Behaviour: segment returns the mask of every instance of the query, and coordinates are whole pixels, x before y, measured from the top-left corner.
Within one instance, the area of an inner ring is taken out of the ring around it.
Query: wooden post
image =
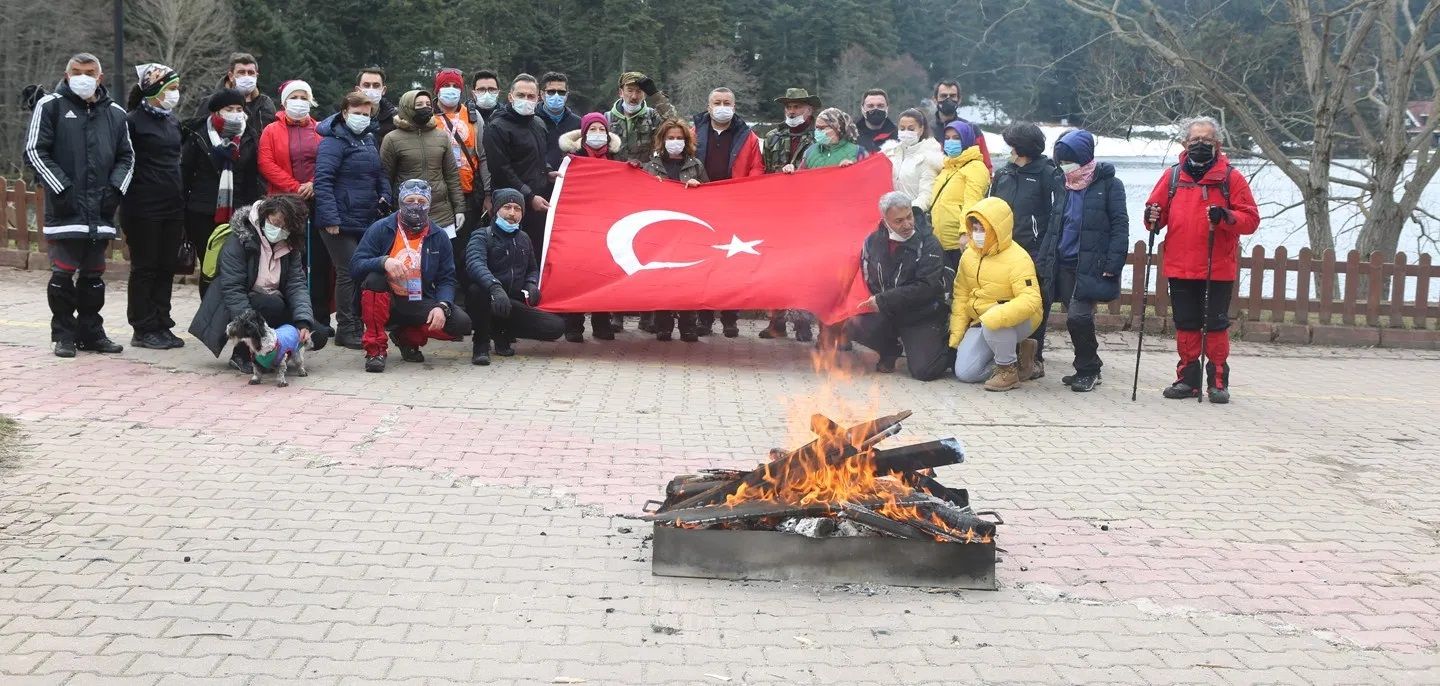
[[[1335,293],[1336,265],[1334,250],[1326,249],[1321,256],[1321,279],[1319,285],[1319,323],[1323,325],[1329,325],[1333,323]]]
[[[1358,250],[1350,250],[1347,256],[1345,267],[1345,281],[1343,301],[1341,305],[1342,315],[1342,324],[1348,326],[1354,326],[1356,322],[1356,316],[1359,303],[1359,276],[1361,272],[1361,265],[1360,254]]]
[[[1273,260],[1274,264],[1274,278],[1272,286],[1271,321],[1278,323],[1284,323],[1287,299],[1286,293],[1288,261],[1287,249],[1283,246],[1276,248]]]
[[[1405,296],[1405,287],[1407,279],[1407,255],[1402,252],[1395,255],[1389,307],[1388,324],[1390,328],[1403,328]]]
[[[1368,273],[1368,293],[1366,297],[1365,318],[1365,327],[1378,327],[1385,280],[1386,264],[1381,253],[1377,251],[1372,253],[1366,269]]]
[[[1420,256],[1418,264],[1417,279],[1415,296],[1414,319],[1415,328],[1420,329],[1428,328],[1431,315],[1431,310],[1429,302],[1429,286],[1432,269],[1432,260],[1430,254],[1425,253]]]
[[[1249,273],[1250,279],[1249,298],[1245,311],[1245,319],[1258,322],[1262,319],[1261,312],[1261,298],[1263,287],[1263,280],[1265,272],[1265,252],[1263,247],[1257,245],[1253,247],[1249,261]]]
[[[1298,256],[1297,273],[1297,285],[1296,320],[1298,324],[1308,324],[1311,298],[1311,275],[1313,271],[1314,259],[1310,249],[1306,247],[1301,249]]]
[[[1166,243],[1162,242],[1157,246],[1155,255],[1153,260],[1152,269],[1155,275],[1155,296],[1154,300],[1158,318],[1162,323],[1162,330],[1165,325],[1164,323],[1170,319],[1168,294],[1168,287],[1163,282],[1163,257]]]
[[[16,224],[17,232],[15,237],[17,250],[28,251],[30,247],[30,215],[32,203],[37,225],[43,226],[43,204],[40,200],[40,194],[33,195],[28,194],[25,181],[16,181],[12,191],[13,196],[16,200]]]

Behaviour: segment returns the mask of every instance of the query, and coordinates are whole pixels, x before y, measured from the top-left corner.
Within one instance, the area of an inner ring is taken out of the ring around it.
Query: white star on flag
[[[710,247],[727,251],[727,258],[735,256],[736,254],[745,253],[759,255],[761,254],[754,248],[764,240],[743,241],[736,235],[732,235],[731,243],[720,245],[714,245]]]

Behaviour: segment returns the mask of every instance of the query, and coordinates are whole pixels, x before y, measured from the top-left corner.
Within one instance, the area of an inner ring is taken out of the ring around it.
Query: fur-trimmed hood
[[[571,154],[580,153],[585,133],[578,129],[562,134],[559,138],[559,147],[564,153]],[[619,152],[622,144],[621,138],[613,133],[607,133],[609,140],[608,152],[613,155]]]

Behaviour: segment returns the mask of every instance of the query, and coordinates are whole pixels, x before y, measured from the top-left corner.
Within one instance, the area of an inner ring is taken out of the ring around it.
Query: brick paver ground
[[[0,459],[0,684],[310,683],[1045,683],[1440,683],[1440,386],[1440,354],[1235,345],[1235,403],[1222,407],[1160,400],[1171,362],[1158,339],[1144,367],[1141,403],[1129,402],[1130,336],[1106,336],[1107,382],[1093,395],[1074,395],[1057,384],[1068,355],[1059,336],[1049,378],[1009,394],[988,394],[973,386],[868,375],[869,356],[856,356],[837,381],[818,376],[801,344],[742,339],[660,344],[630,331],[611,344],[520,344],[521,356],[477,370],[462,345],[431,345],[425,365],[393,361],[385,375],[364,374],[358,354],[331,348],[312,356],[311,375],[287,388],[251,387],[192,340],[184,350],[62,360],[49,356],[43,274],[0,272],[0,411],[16,420]],[[999,592],[939,592],[874,586],[680,580],[650,576],[645,529],[617,516],[658,495],[669,475],[707,466],[749,467],[772,445],[796,443],[800,418],[817,409],[851,420],[901,409],[917,412],[896,442],[956,435],[968,446],[966,464],[941,470],[942,482],[969,487],[976,505],[1004,513]],[[111,336],[126,342],[121,288],[111,287]],[[176,297],[186,323],[197,300],[188,288]]]

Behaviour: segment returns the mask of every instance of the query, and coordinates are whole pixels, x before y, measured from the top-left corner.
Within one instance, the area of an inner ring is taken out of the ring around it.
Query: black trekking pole
[[[1137,401],[1138,387],[1138,377],[1140,368],[1146,317],[1148,310],[1149,277],[1152,261],[1156,230],[1153,224],[1147,223],[1146,227],[1149,234],[1147,242],[1147,247],[1142,286],[1142,298],[1140,318],[1139,336],[1137,346],[1134,380],[1132,384],[1132,402]]]
[[[1210,293],[1213,264],[1213,252],[1217,222],[1209,222],[1207,242],[1207,260],[1206,277],[1204,283],[1204,292],[1202,298],[1202,335],[1199,362],[1202,387],[1204,383],[1208,333]],[[1197,402],[1204,402],[1204,387],[1197,389]]]

